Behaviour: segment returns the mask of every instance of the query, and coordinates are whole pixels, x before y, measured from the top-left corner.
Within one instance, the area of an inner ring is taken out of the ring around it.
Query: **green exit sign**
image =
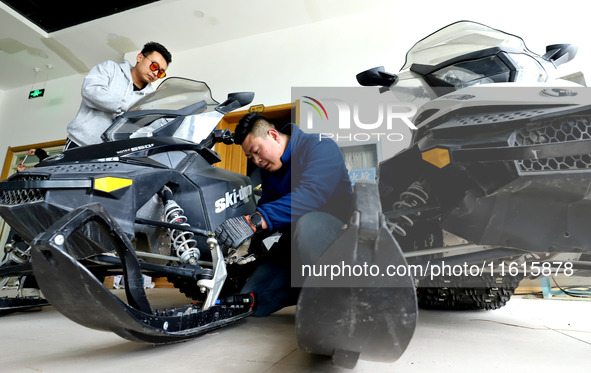
[[[45,94],[44,93],[45,89],[39,89],[31,91],[30,92],[28,97],[29,99],[41,97]]]

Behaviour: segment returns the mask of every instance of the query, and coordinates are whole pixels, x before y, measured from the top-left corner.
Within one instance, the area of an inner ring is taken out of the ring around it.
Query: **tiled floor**
[[[95,372],[158,372],[264,372],[268,373],[331,372],[350,371],[332,367],[329,359],[308,354],[298,349],[294,330],[295,308],[291,306],[267,318],[250,318],[188,342],[157,347],[127,341],[116,335],[83,327],[68,320],[50,306],[41,311],[12,314],[0,317],[0,372],[42,372],[46,373]],[[464,312],[420,311],[418,325],[411,343],[401,359],[391,364],[378,363],[359,360],[355,372],[549,372],[591,372],[591,301],[579,301],[532,299],[517,295],[501,310],[482,312]],[[150,289],[150,297],[157,303],[171,300],[183,302],[184,298],[174,289]]]

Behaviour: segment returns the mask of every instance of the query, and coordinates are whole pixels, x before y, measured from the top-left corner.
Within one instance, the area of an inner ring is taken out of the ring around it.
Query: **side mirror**
[[[224,115],[232,111],[248,104],[252,102],[254,98],[254,92],[236,92],[228,94],[228,98],[224,102],[217,106],[215,110]]]
[[[228,94],[228,100],[233,100],[238,101],[241,107],[251,103],[253,101],[254,97],[254,92],[237,92]]]
[[[576,56],[578,49],[579,48],[575,46],[570,44],[556,44],[552,45],[548,45],[546,48],[546,53],[541,57],[551,62],[556,66],[557,66],[570,61]]]
[[[226,129],[222,130],[214,130],[213,133],[213,144],[221,142],[227,145],[231,145],[234,144],[234,135],[229,129]]]
[[[386,72],[383,66],[379,66],[362,72],[356,75],[357,80],[361,86],[381,86],[388,87],[394,84],[399,80],[397,75]]]

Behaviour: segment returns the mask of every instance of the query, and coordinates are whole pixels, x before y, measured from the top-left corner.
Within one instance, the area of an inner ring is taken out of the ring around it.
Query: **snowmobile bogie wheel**
[[[197,285],[197,281],[184,278],[172,277],[167,277],[167,280],[176,288],[187,297],[196,301],[200,302],[204,302],[206,297],[206,293],[201,291]]]
[[[232,265],[227,267],[228,275],[224,283],[220,296],[228,296],[234,294],[240,293],[243,286],[247,279],[253,271],[256,265],[256,260],[255,262],[243,265]],[[168,276],[167,279],[176,288],[182,293],[189,298],[199,302],[205,301],[206,293],[203,293],[195,280],[178,277]]]
[[[519,285],[521,277],[517,276],[506,276],[494,281],[484,278],[471,278],[458,276],[453,278],[447,277],[445,278],[441,277],[430,280],[420,280],[417,290],[417,296],[419,307],[425,309],[448,310],[494,310],[505,306]]]

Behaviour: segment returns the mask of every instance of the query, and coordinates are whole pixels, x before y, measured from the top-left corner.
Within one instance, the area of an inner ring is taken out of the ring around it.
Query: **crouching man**
[[[255,293],[257,297],[256,316],[266,316],[286,306],[296,304],[299,289],[291,286],[291,267],[294,260],[304,265],[313,264],[341,233],[344,223],[348,222],[352,211],[352,189],[341,151],[336,143],[332,140],[305,133],[293,123],[279,129],[265,117],[256,112],[248,114],[240,120],[235,131],[235,143],[241,145],[245,155],[261,169],[262,195],[257,205],[257,210],[253,215],[229,218],[215,230],[220,244],[228,248],[237,248],[256,233],[282,232],[282,237],[267,254],[258,259],[259,263],[243,287],[242,293]],[[261,240],[253,239],[254,246],[260,244]]]

